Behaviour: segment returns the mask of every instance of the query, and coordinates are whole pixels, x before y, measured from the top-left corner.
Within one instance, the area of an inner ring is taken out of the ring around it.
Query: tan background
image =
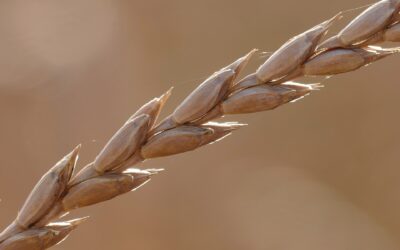
[[[74,213],[75,216],[92,215],[91,219],[55,249],[115,249],[176,250],[183,249],[320,250],[347,249],[351,250],[400,249],[399,153],[400,147],[398,130],[400,123],[398,106],[399,90],[398,73],[399,57],[392,57],[351,74],[342,75],[325,81],[326,88],[301,101],[270,112],[230,118],[251,124],[222,142],[187,154],[146,162],[145,167],[166,167],[166,171],[140,190],[103,204]],[[112,134],[140,105],[174,85],[175,92],[164,113],[170,112],[178,102],[209,74],[255,47],[271,52],[292,36],[343,10],[365,5],[370,1],[356,0],[319,1],[315,0],[290,1],[252,0],[243,1],[213,0],[154,0],[144,1],[102,0],[40,0],[36,1],[4,0],[0,4],[0,153],[0,228],[9,223],[35,183],[46,170],[79,143],[83,143],[80,167],[92,159]]]

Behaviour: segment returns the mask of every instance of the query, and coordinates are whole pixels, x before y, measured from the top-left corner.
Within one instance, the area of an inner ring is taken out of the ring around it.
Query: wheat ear
[[[84,218],[71,221],[51,223],[74,209],[99,203],[108,200],[137,188],[150,180],[151,176],[161,171],[154,169],[142,170],[131,168],[143,160],[186,152],[217,141],[223,138],[244,125],[237,123],[217,123],[211,121],[225,115],[250,113],[270,110],[303,97],[320,86],[316,84],[305,84],[292,82],[295,78],[307,76],[328,76],[353,71],[385,57],[399,52],[398,48],[385,49],[374,46],[382,42],[400,42],[400,0],[382,0],[371,6],[358,16],[336,35],[322,41],[332,24],[341,17],[340,13],[334,17],[292,38],[274,53],[253,73],[237,81],[238,75],[257,50],[254,50],[231,64],[216,72],[195,89],[169,116],[156,125],[157,118],[163,106],[171,94],[171,89],[160,97],[152,100],[139,109],[110,140],[93,162],[74,175],[74,171],[78,157],[80,145],[67,155],[45,174],[32,191],[15,219],[0,235],[0,250],[25,250],[46,249],[60,242],[85,219]]]

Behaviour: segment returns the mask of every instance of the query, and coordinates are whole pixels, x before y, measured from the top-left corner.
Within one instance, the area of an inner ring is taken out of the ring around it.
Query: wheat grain
[[[341,13],[330,19],[289,40],[266,60],[256,71],[240,80],[236,81],[239,74],[257,50],[253,51],[218,71],[200,85],[166,118],[155,126],[159,114],[171,94],[171,89],[160,97],[152,100],[139,109],[110,140],[95,159],[73,177],[73,172],[78,158],[79,146],[66,156],[42,177],[25,202],[17,217],[0,235],[0,250],[46,249],[63,240],[83,219],[68,222],[50,223],[72,210],[102,202],[138,188],[161,170],[142,170],[129,168],[147,159],[166,156],[190,151],[222,139],[244,125],[236,123],[218,123],[210,121],[225,115],[251,113],[274,109],[282,105],[300,98],[319,88],[319,84],[305,84],[293,82],[295,78],[305,76],[328,76],[352,71],[385,57],[399,52],[398,48],[384,49],[369,45],[376,45],[382,42],[400,42],[400,0],[382,0],[365,10],[336,35],[321,42],[331,26],[341,17]]]

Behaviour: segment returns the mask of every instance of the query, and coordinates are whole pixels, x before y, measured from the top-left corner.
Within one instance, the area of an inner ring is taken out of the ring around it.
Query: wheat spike
[[[159,171],[154,169],[140,170],[132,167],[145,160],[191,151],[208,144],[218,141],[244,125],[236,123],[218,123],[212,121],[225,115],[253,113],[273,109],[306,96],[321,86],[317,84],[304,84],[295,82],[296,78],[307,76],[329,76],[352,71],[399,52],[398,48],[384,49],[376,46],[383,42],[400,42],[400,0],[382,0],[373,5],[359,15],[337,34],[323,41],[324,37],[329,29],[341,15],[341,13],[297,36],[293,37],[268,58],[255,72],[238,80],[239,74],[256,52],[254,50],[213,74],[201,84],[168,116],[156,125],[159,114],[171,94],[171,90],[147,103],[134,114],[127,121],[110,140],[94,160],[73,176],[73,172],[78,156],[79,147],[60,161],[43,176],[25,202],[17,217],[0,235],[0,250],[46,249],[62,241],[82,220],[78,220],[61,223],[51,223],[72,210],[106,201],[140,187]]]

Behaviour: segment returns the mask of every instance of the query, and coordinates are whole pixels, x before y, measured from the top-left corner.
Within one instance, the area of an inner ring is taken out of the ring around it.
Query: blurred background
[[[167,169],[139,190],[106,203],[74,212],[72,217],[90,215],[91,219],[71,235],[69,239],[52,249],[95,249],[198,250],[202,249],[235,250],[244,249],[261,250],[400,249],[400,203],[399,134],[398,97],[400,88],[398,78],[399,57],[394,56],[350,74],[341,75],[324,81],[325,88],[300,101],[269,112],[227,118],[251,124],[223,141],[186,154],[148,161],[143,167]],[[230,1],[153,0],[145,1],[103,0],[39,0],[35,1],[3,0],[0,4],[0,139],[0,228],[5,227],[13,218],[34,185],[49,168],[79,143],[83,144],[80,161],[80,167],[92,160],[110,137],[137,108],[174,85],[174,93],[162,115],[167,114],[193,89],[209,75],[254,48],[272,52],[291,37],[334,15],[339,11],[366,5],[370,1],[356,0],[319,1],[315,0],[290,1],[264,0]],[[254,60],[247,72],[253,71],[262,60]],[[359,12],[349,12],[341,24]]]

